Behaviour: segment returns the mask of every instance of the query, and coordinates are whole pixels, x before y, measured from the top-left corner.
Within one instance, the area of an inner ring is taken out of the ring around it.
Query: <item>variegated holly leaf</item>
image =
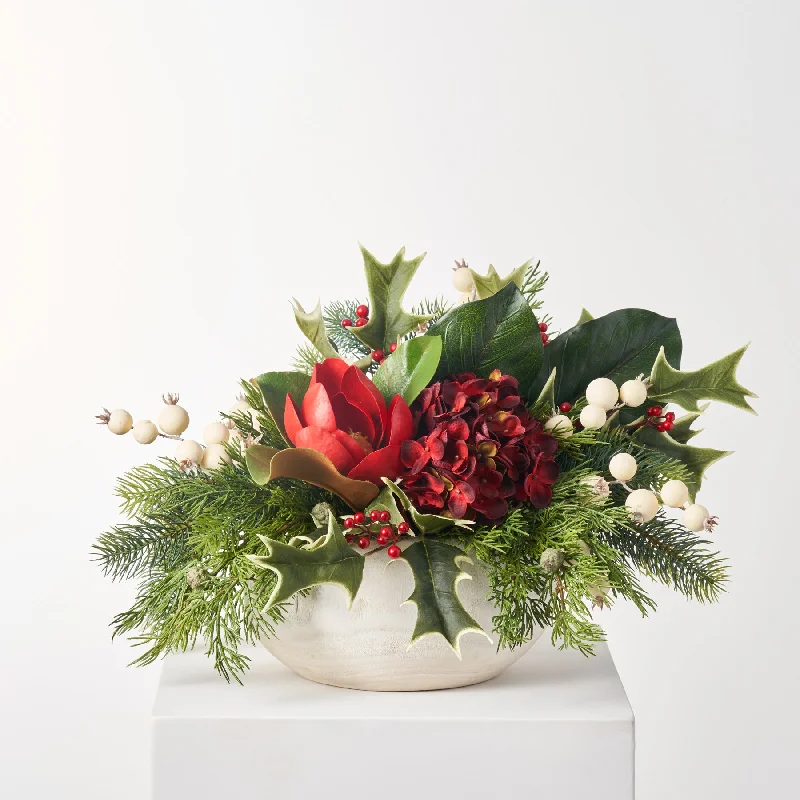
[[[286,437],[284,425],[284,413],[287,393],[291,393],[294,401],[299,408],[310,384],[310,376],[304,373],[296,372],[268,372],[251,379],[250,383],[256,386],[261,392],[268,409],[272,417],[282,434]]]
[[[387,510],[390,514],[390,521],[392,525],[396,526],[406,521],[397,504],[394,493],[389,486],[383,488],[377,496],[364,510],[365,515],[369,517],[371,511],[375,510],[380,511]],[[415,534],[411,533],[412,537]]]
[[[417,618],[411,641],[412,645],[426,635],[442,635],[460,659],[460,638],[469,631],[480,634],[491,640],[488,635],[465,609],[458,596],[458,583],[472,577],[462,569],[462,564],[471,564],[472,560],[456,547],[435,539],[423,538],[404,550],[401,557],[410,565],[415,581],[415,589],[406,602],[417,605]]]
[[[487,275],[483,276],[471,269],[470,270],[478,299],[485,299],[494,295],[510,283],[514,283],[520,290],[522,288],[525,275],[528,268],[532,266],[534,261],[530,260],[525,263],[504,277],[499,275],[494,266],[490,265],[488,269]]]
[[[318,302],[314,310],[310,312],[306,312],[297,300],[293,300],[293,308],[296,321],[302,332],[324,358],[340,358],[339,353],[328,338],[322,312],[321,304]]]
[[[692,479],[686,483],[693,501],[700,489],[706,469],[725,456],[730,455],[732,451],[724,451],[708,448],[701,448],[681,443],[673,438],[667,433],[661,432],[650,426],[644,426],[636,431],[633,438],[641,443],[666,455],[684,464],[692,475]]]
[[[362,251],[370,301],[369,310],[369,323],[362,327],[349,329],[355,336],[372,349],[388,350],[389,346],[432,317],[412,314],[403,309],[403,300],[409,285],[425,254],[409,261],[404,259],[405,248],[401,249],[389,264],[382,264],[362,246]]]
[[[691,427],[695,420],[699,418],[704,413],[710,404],[708,403],[699,406],[698,411],[690,412],[678,418],[674,421],[673,426],[669,433],[674,440],[684,445],[693,438],[702,432],[702,430],[695,430]]]
[[[277,577],[277,583],[270,597],[265,610],[287,601],[298,592],[320,584],[330,583],[339,585],[346,591],[348,599],[347,606],[351,607],[362,581],[365,559],[347,543],[343,532],[331,514],[328,524],[328,533],[306,546],[296,547],[258,535],[267,548],[267,556],[247,555],[248,559],[259,568],[272,571]]]
[[[757,396],[736,381],[736,369],[748,347],[745,346],[718,360],[698,370],[683,372],[672,367],[662,347],[652,368],[650,379],[653,386],[648,395],[654,401],[663,403],[672,402],[689,411],[698,411],[698,400],[717,400],[751,412],[756,413],[745,398]]]
[[[385,477],[383,479],[389,489],[398,499],[403,507],[408,513],[416,530],[423,534],[434,534],[455,526],[468,529],[473,525],[474,521],[453,518],[448,516],[419,512],[413,505],[408,497],[398,484]]]

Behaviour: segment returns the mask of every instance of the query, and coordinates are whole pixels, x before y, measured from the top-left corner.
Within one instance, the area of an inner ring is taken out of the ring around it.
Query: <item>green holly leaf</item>
[[[291,394],[298,407],[302,402],[310,382],[310,376],[306,374],[297,372],[268,372],[251,379],[251,383],[260,389],[266,405],[273,419],[286,439],[286,432],[284,426],[284,414],[287,392]]]
[[[506,286],[511,283],[515,284],[518,289],[522,289],[525,275],[528,268],[532,266],[533,261],[529,259],[526,263],[514,270],[505,277],[501,277],[492,265],[489,266],[487,275],[483,276],[470,269],[478,299],[486,299],[497,293]]]
[[[693,430],[691,427],[695,420],[705,412],[709,405],[708,403],[699,406],[699,410],[695,412],[690,412],[678,418],[674,421],[672,429],[669,432],[671,438],[680,443],[685,444],[693,438],[702,432],[702,430]]]
[[[666,455],[684,464],[692,475],[692,479],[687,484],[693,501],[700,489],[707,468],[725,456],[730,455],[732,451],[724,451],[707,448],[696,447],[677,441],[667,433],[661,432],[650,426],[644,426],[636,431],[633,438],[641,443]]]
[[[413,505],[408,497],[398,484],[384,477],[383,481],[400,502],[409,515],[416,530],[423,534],[434,534],[452,527],[458,527],[468,529],[475,523],[470,520],[457,519],[447,516],[419,512]]]
[[[536,380],[543,358],[543,348],[537,321],[527,301],[514,284],[509,284],[489,298],[468,303],[451,310],[429,328],[428,334],[442,336],[443,352],[437,375],[443,377],[453,373],[472,372],[485,378],[496,368],[519,379],[521,392],[528,397],[537,395],[542,387],[538,387],[534,395],[526,393],[527,388]]]
[[[270,570],[277,576],[277,582],[264,611],[285,602],[299,592],[320,584],[329,583],[340,585],[348,595],[347,606],[351,607],[362,581],[364,566],[364,558],[346,542],[343,532],[331,514],[328,523],[328,533],[306,546],[296,547],[259,535],[268,550],[267,556],[247,555],[248,559],[259,568]]]
[[[577,322],[576,325],[579,325],[585,322],[590,321],[594,319],[593,315],[585,308],[582,308],[581,313]]]
[[[396,495],[390,487],[386,486],[380,492],[377,496],[364,510],[365,515],[369,517],[371,511],[375,510],[379,511],[388,510],[390,514],[390,521],[392,525],[397,526],[402,522],[406,521],[395,500]]]
[[[736,369],[748,346],[745,346],[716,361],[698,370],[683,372],[671,366],[663,348],[659,352],[652,369],[650,379],[653,386],[649,394],[652,400],[663,403],[672,402],[689,411],[697,411],[699,400],[717,400],[751,412],[756,413],[745,398],[757,396],[736,381]]]
[[[390,344],[397,341],[422,323],[426,322],[432,317],[408,313],[402,308],[403,299],[409,285],[425,254],[409,261],[404,260],[405,248],[401,249],[389,264],[382,264],[376,260],[374,256],[362,247],[363,258],[370,300],[368,324],[360,328],[352,328],[351,332],[370,348],[387,350]]]
[[[435,539],[423,538],[404,550],[401,557],[410,565],[415,581],[415,589],[406,602],[415,604],[417,608],[417,618],[411,641],[412,645],[426,635],[442,635],[460,659],[460,638],[469,631],[481,634],[491,641],[489,636],[466,610],[459,599],[457,589],[459,581],[472,578],[460,567],[473,561],[457,548]]]
[[[398,393],[409,406],[424,388],[430,383],[438,368],[442,351],[442,342],[440,336],[419,336],[400,344],[395,352],[389,355],[373,376],[373,382],[382,394],[388,405]]]
[[[322,312],[321,305],[319,301],[313,312],[306,312],[297,300],[293,300],[293,308],[296,321],[302,332],[324,358],[340,358],[339,353],[328,338]]]

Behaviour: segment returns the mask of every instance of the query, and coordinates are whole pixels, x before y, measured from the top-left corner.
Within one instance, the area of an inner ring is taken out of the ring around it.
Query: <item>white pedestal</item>
[[[283,800],[402,800],[557,797],[561,800],[631,800],[634,796],[634,719],[608,649],[600,645],[597,657],[588,660],[578,653],[555,651],[544,636],[525,657],[496,679],[477,686],[444,691],[412,693],[374,693],[339,689],[311,683],[295,675],[262,650],[252,650],[253,667],[245,678],[245,686],[227,685],[214,671],[201,651],[172,656],[166,660],[153,712],[153,800],[219,800],[226,797],[279,798]]]

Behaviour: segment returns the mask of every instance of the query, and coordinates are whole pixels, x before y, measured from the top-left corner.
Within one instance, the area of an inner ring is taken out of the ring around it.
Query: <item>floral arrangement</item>
[[[640,578],[657,579],[696,601],[716,601],[726,582],[726,564],[707,541],[718,520],[696,501],[706,468],[728,453],[689,444],[707,400],[718,400],[752,412],[735,372],[745,347],[699,370],[681,371],[682,341],[676,321],[642,309],[623,309],[595,319],[584,310],[576,325],[557,332],[540,299],[548,276],[530,261],[502,278],[492,266],[484,276],[457,261],[453,280],[462,297],[454,305],[438,299],[406,311],[403,297],[423,257],[407,261],[402,250],[386,265],[363,249],[369,301],[347,300],[306,311],[295,301],[294,316],[305,338],[292,371],[264,373],[246,382],[233,407],[203,429],[203,443],[183,436],[191,422],[177,395],[166,395],[156,422],[137,421],[121,408],[98,416],[114,435],[131,434],[139,444],[178,439],[174,455],[132,469],[119,480],[117,491],[127,520],[98,537],[94,554],[108,576],[141,581],[133,606],[113,619],[114,635],[131,634],[144,651],[133,663],[148,664],[169,651],[186,649],[202,637],[219,673],[239,681],[248,663],[239,646],[275,635],[289,600],[321,583],[339,584],[351,602],[359,591],[365,560],[380,550],[413,572],[417,621],[410,642],[428,634],[444,637],[458,656],[460,636],[480,628],[457,598],[464,557],[477,559],[487,568],[495,614],[491,636],[498,647],[516,648],[541,627],[551,627],[553,642],[588,653],[603,636],[593,611],[624,597],[645,615],[656,607]]]

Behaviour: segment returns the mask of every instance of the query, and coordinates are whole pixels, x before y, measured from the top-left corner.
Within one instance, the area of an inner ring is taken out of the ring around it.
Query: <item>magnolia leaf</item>
[[[296,321],[302,332],[324,358],[340,358],[339,354],[328,338],[320,302],[312,312],[306,312],[297,300],[293,300],[293,308]]]
[[[579,325],[583,323],[594,319],[593,315],[585,308],[582,308],[582,310],[576,325]]]
[[[459,581],[471,579],[470,575],[462,570],[461,565],[473,562],[458,548],[435,539],[423,538],[406,548],[401,557],[410,565],[415,581],[415,589],[406,602],[417,606],[417,618],[411,641],[411,646],[424,636],[438,634],[444,637],[459,658],[461,658],[460,639],[465,633],[474,632],[491,639],[464,607],[459,598],[457,589]]]
[[[387,510],[390,514],[390,521],[392,525],[396,526],[406,521],[395,500],[395,494],[389,486],[385,486],[377,496],[364,510],[365,515],[369,517],[370,512],[374,510],[380,511]]]
[[[474,270],[470,269],[476,293],[479,299],[486,299],[497,293],[507,285],[512,282],[520,289],[522,289],[525,273],[533,263],[532,259],[526,262],[526,263],[514,270],[505,277],[501,277],[497,272],[494,266],[490,265],[486,276],[479,275]]]
[[[534,410],[544,412],[550,412],[556,407],[555,398],[555,386],[556,368],[554,367],[551,372],[537,399],[533,405]]]
[[[724,451],[707,448],[701,448],[678,442],[667,433],[661,432],[650,426],[644,426],[636,431],[633,438],[646,446],[659,451],[685,465],[693,477],[687,484],[693,502],[700,489],[705,472],[707,468],[725,456],[730,455],[732,451]]]
[[[355,336],[372,349],[388,350],[391,343],[399,341],[400,338],[431,318],[431,316],[417,315],[406,312],[402,306],[404,295],[425,254],[409,261],[404,260],[405,248],[401,249],[390,263],[384,265],[377,261],[374,256],[362,247],[366,277],[370,299],[369,314],[369,323],[362,327],[349,329]]]
[[[424,388],[430,383],[438,368],[442,350],[442,339],[438,336],[419,336],[400,344],[395,352],[389,355],[373,376],[374,383],[381,393],[388,405],[395,395],[400,395],[409,406]]]
[[[457,519],[447,516],[419,512],[413,505],[408,497],[398,484],[387,478],[383,478],[384,482],[398,499],[411,518],[414,527],[422,534],[434,534],[455,526],[468,529],[475,523],[470,520]]]
[[[331,515],[328,525],[328,533],[306,547],[296,547],[258,535],[269,551],[266,556],[248,555],[248,559],[259,568],[272,571],[277,577],[277,582],[264,611],[287,601],[297,593],[320,584],[331,583],[341,586],[347,594],[347,607],[350,608],[360,587],[364,569],[364,557],[347,544],[342,530]]]
[[[751,412],[756,413],[745,398],[758,396],[742,386],[736,379],[736,369],[748,346],[745,346],[714,362],[696,371],[681,372],[671,366],[663,348],[659,352],[652,369],[650,379],[653,386],[648,396],[655,401],[675,403],[688,411],[697,411],[699,400],[717,400]]]
[[[291,393],[294,401],[299,407],[309,386],[310,376],[304,373],[296,372],[267,372],[249,381],[260,390],[271,415],[282,434],[286,437],[286,432],[284,426],[284,413],[287,393]]]
[[[510,284],[487,299],[471,302],[451,310],[429,328],[428,334],[442,336],[443,352],[437,375],[439,377],[470,371],[484,378],[496,369],[516,377],[520,383],[520,391],[527,397],[538,395],[540,386],[532,396],[526,392],[539,373],[544,351],[537,321],[527,301],[514,284]]]
[[[379,494],[379,488],[371,482],[351,479],[341,474],[327,457],[318,451],[302,448],[291,448],[279,450],[261,445],[254,445],[246,449],[245,459],[250,475],[257,484],[263,485],[276,478],[289,478],[298,479],[335,493],[356,510],[362,510]]]
[[[623,309],[580,324],[555,337],[544,350],[543,364],[529,396],[538,396],[546,383],[554,366],[558,367],[555,385],[555,399],[557,404],[567,401],[573,403],[584,394],[589,383],[598,377],[608,377],[618,385],[641,374],[648,375],[660,349],[664,347],[674,362],[679,364],[682,347],[681,338],[676,321],[643,309]],[[626,408],[621,416],[623,422],[636,415],[635,411]]]
[[[672,429],[669,431],[669,435],[676,441],[682,444],[686,444],[690,440],[703,431],[701,430],[693,430],[691,427],[695,420],[705,412],[709,405],[707,402],[706,404],[699,406],[699,410],[694,412],[690,412],[678,418],[674,421]]]

